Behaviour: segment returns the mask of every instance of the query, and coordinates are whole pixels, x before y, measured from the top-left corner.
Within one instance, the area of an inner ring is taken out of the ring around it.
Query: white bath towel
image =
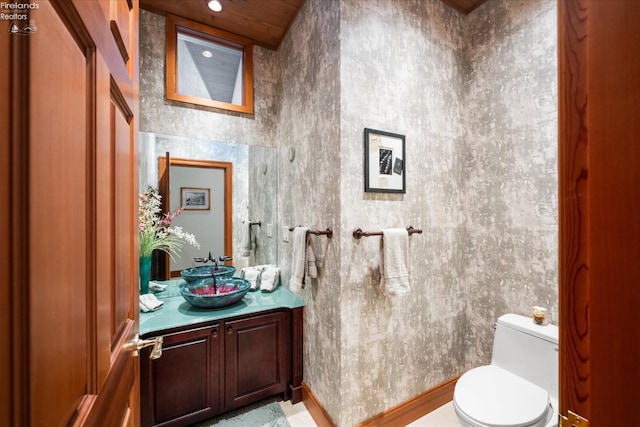
[[[263,292],[271,292],[276,289],[279,284],[280,280],[280,268],[273,266],[268,266],[260,273],[260,290]]]
[[[381,285],[385,294],[390,296],[403,295],[407,295],[410,291],[409,280],[408,259],[409,246],[407,229],[399,228],[397,229],[383,229],[381,267]]]
[[[307,227],[297,227],[293,230],[292,243],[292,258],[291,275],[289,283],[289,289],[294,293],[298,293],[302,287],[306,269],[307,257],[306,253],[307,243],[307,233],[310,229]]]

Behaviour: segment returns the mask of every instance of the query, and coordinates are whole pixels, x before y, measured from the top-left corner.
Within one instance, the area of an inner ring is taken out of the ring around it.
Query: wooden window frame
[[[209,107],[241,113],[254,114],[253,87],[253,71],[252,56],[253,44],[251,40],[206,25],[169,14],[166,19],[166,99],[193,105]],[[242,105],[235,104],[192,96],[178,93],[177,86],[178,79],[177,68],[177,38],[178,32],[209,40],[213,42],[226,45],[243,50],[243,82]]]

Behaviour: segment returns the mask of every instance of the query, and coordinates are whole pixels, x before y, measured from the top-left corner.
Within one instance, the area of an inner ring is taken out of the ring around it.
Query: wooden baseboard
[[[457,376],[419,395],[412,399],[394,407],[361,423],[356,425],[356,427],[374,427],[383,426],[396,427],[404,426],[420,418],[452,400],[456,382],[460,376]]]
[[[302,400],[309,413],[319,427],[336,427],[336,425],[315,396],[311,391],[305,382],[303,380],[302,385]]]
[[[436,386],[412,399],[383,412],[363,422],[356,425],[356,427],[378,427],[383,426],[396,427],[402,427],[420,418],[452,400],[455,386],[460,376],[457,376],[449,380]],[[305,406],[316,423],[320,427],[336,427],[336,425],[304,381],[302,383],[302,398]]]

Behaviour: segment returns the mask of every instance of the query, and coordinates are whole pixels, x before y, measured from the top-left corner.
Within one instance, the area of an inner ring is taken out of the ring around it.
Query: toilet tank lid
[[[511,314],[506,314],[499,317],[497,323],[505,326],[510,327],[556,344],[558,343],[559,330],[557,326],[552,324],[544,325],[535,324],[532,318],[510,313]]]

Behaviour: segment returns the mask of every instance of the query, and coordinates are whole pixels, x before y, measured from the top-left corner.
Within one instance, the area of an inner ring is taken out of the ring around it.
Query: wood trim
[[[161,211],[166,213],[170,212],[170,164],[171,158],[169,152],[165,152],[165,156],[158,159],[159,194],[162,196],[161,203]],[[168,253],[161,251],[154,251],[152,265],[157,263],[158,266],[156,274],[152,274],[152,279],[168,280],[171,278],[170,263],[170,257]]]
[[[460,376],[457,376],[419,395],[412,399],[383,412],[376,416],[357,425],[357,427],[384,426],[404,426],[431,412],[452,400],[455,386]]]
[[[295,404],[303,400],[303,389],[302,385],[304,361],[303,356],[303,337],[303,307],[291,309],[291,328],[292,332],[291,339],[291,352],[292,358],[291,362],[292,376],[292,381],[290,386],[289,395],[291,399],[291,403]]]
[[[119,51],[125,64],[130,60],[126,45],[123,39],[119,29],[118,24],[115,20],[110,20],[110,29],[115,41]],[[111,6],[114,7],[116,6]]]
[[[318,427],[336,427],[336,425],[317,398],[312,392],[306,383],[303,381],[301,385],[302,387],[302,400],[309,413],[316,423]]]
[[[590,364],[589,353],[589,289],[588,226],[589,222],[587,100],[587,25],[586,16],[587,6],[583,0],[558,2],[559,132],[558,166],[559,170],[559,268],[560,348],[559,358],[560,412],[564,414],[571,408],[574,412],[588,416]]]
[[[17,37],[0,37],[0,93],[6,94],[0,101],[0,140],[9,142],[0,144],[0,202],[2,206],[11,206],[11,132],[11,62],[11,41]],[[4,279],[0,284],[0,341],[8,347],[11,343],[12,316],[11,301],[11,285],[14,281],[11,278],[11,220],[10,209],[1,209],[0,214],[0,233],[3,237],[0,241],[0,269],[5,275]],[[4,379],[0,384],[0,425],[11,426],[11,393],[11,356],[9,351],[0,351],[0,378]]]
[[[9,344],[11,372],[9,378],[11,390],[10,415],[15,425],[21,424],[30,425],[29,396],[30,373],[29,362],[30,347],[29,340],[30,323],[29,316],[29,288],[28,284],[30,279],[29,264],[29,197],[25,197],[29,192],[29,77],[30,73],[29,48],[29,37],[10,37],[10,64],[11,81],[9,97],[11,117],[9,147],[11,161],[9,195],[10,234],[8,238],[10,258],[7,283],[10,288],[7,296],[10,302],[10,340]]]
[[[392,426],[402,427],[426,415],[452,400],[455,386],[460,376],[456,376],[409,400],[379,414],[363,422],[355,425],[357,427]],[[308,385],[303,381],[302,384],[302,396],[303,402],[309,413],[312,417],[319,427],[336,427],[336,425],[317,398],[310,389]]]
[[[468,0],[464,1],[458,0],[440,0],[445,4],[461,13],[466,15],[473,11],[485,3],[488,0]]]

